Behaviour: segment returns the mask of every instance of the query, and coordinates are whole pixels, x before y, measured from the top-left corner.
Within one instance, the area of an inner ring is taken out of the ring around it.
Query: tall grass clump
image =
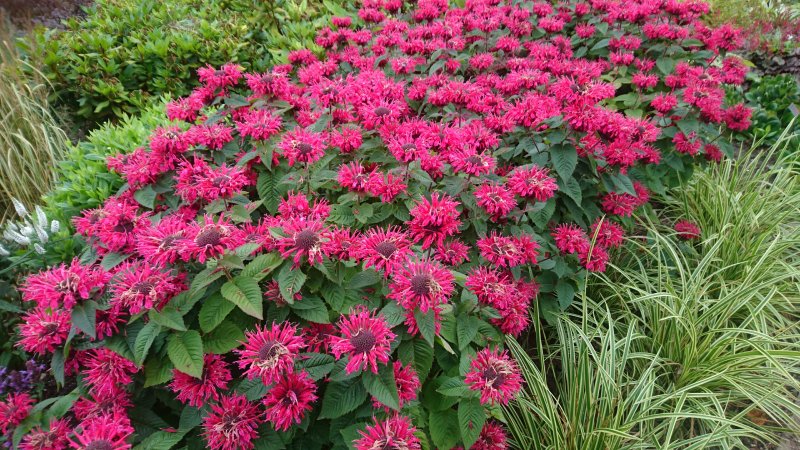
[[[20,60],[14,48],[12,33],[4,18],[0,17],[0,221],[12,210],[11,199],[16,198],[28,207],[32,207],[40,202],[42,195],[49,190],[55,178],[54,171],[56,163],[61,157],[68,141],[66,134],[59,127],[55,118],[50,112],[47,101],[48,89],[46,84],[24,74],[23,68],[24,62]]]
[[[540,333],[555,337],[540,343],[534,360],[517,345],[509,345],[525,374],[527,385],[522,396],[505,411],[517,448],[601,449],[608,448],[745,448],[743,438],[777,442],[780,432],[797,431],[800,355],[797,313],[800,302],[800,264],[797,227],[800,208],[797,159],[789,159],[785,137],[775,147],[763,152],[752,150],[735,159],[701,171],[663,201],[658,222],[642,217],[643,235],[628,239],[626,255],[604,273],[591,276],[577,308],[557,320],[554,332]],[[699,224],[704,237],[695,243],[683,241],[667,226],[682,218]]]

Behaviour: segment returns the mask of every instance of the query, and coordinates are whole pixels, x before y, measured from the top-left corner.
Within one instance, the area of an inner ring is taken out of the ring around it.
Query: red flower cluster
[[[29,277],[21,292],[32,307],[20,328],[21,348],[63,363],[64,375],[79,378],[82,396],[69,411],[75,418],[33,430],[22,443],[29,448],[129,448],[133,430],[127,414],[142,381],[149,387],[167,383],[178,402],[202,410],[202,429],[186,439],[203,439],[212,450],[251,449],[266,427],[283,432],[314,417],[346,421],[376,416],[353,443],[343,443],[339,432],[329,439],[358,448],[422,448],[417,432],[430,426],[403,416],[410,404],[428,418],[433,400],[416,394],[434,378],[453,373],[453,383],[480,393],[481,404],[507,404],[521,388],[522,377],[507,353],[495,347],[505,334],[520,335],[529,326],[532,301],[557,302],[553,284],[575,282],[582,270],[603,271],[638,208],[696,160],[719,160],[726,149],[718,130],[747,128],[750,111],[742,105],[726,105],[723,85],[743,82],[745,65],[726,54],[741,38],[733,27],[708,28],[698,19],[708,8],[699,1],[653,0],[599,0],[525,3],[497,0],[467,0],[464,8],[450,7],[445,0],[418,0],[408,11],[401,0],[364,0],[356,18],[337,18],[317,36],[324,58],[306,49],[289,53],[288,62],[264,73],[247,73],[237,64],[199,70],[200,87],[166,107],[175,125],[155,130],[147,146],[109,160],[109,167],[126,179],[128,189],[74,220],[75,228],[91,247],[83,259]],[[0,407],[4,433],[28,415],[30,399],[10,397]],[[487,422],[472,448],[501,449],[508,445],[500,424]],[[675,230],[687,238],[700,232],[683,222]],[[191,423],[191,409],[173,414]],[[671,57],[652,49],[669,46]],[[309,414],[320,402],[323,414]]]

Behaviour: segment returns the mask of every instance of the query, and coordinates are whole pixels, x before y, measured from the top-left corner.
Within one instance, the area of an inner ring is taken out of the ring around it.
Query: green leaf
[[[215,268],[206,268],[197,274],[193,279],[190,288],[190,296],[195,294],[212,283],[216,280],[223,276],[223,271]]]
[[[182,372],[197,378],[202,378],[203,362],[203,345],[201,336],[196,330],[190,330],[180,333],[176,333],[171,335],[168,340],[167,347],[167,353],[175,368]]]
[[[418,309],[413,313],[419,330],[426,342],[432,347],[434,346],[435,330],[435,314],[433,309],[431,309],[426,313],[424,313]]]
[[[363,224],[367,223],[374,213],[373,205],[369,204],[360,204],[352,208],[352,212],[356,219]]]
[[[429,415],[429,428],[434,445],[437,449],[450,449],[456,446],[460,439],[460,435],[458,417],[456,411],[449,409],[441,411],[431,411]]]
[[[284,260],[279,253],[269,253],[260,255],[253,259],[241,272],[240,276],[252,278],[258,281],[260,281],[281,264]]]
[[[395,410],[399,410],[399,397],[393,367],[389,365],[384,365],[379,368],[378,374],[374,374],[370,371],[365,371],[362,376],[364,386],[369,394],[370,394],[383,404]]]
[[[186,433],[185,431],[170,432],[162,431],[156,431],[143,440],[140,444],[133,448],[133,450],[168,450],[172,448],[182,440]]]
[[[174,330],[185,331],[186,329],[182,315],[172,306],[166,306],[160,311],[150,309],[149,316],[151,320],[160,325]]]
[[[469,449],[477,440],[486,420],[486,413],[478,398],[464,398],[459,402],[458,409],[458,420],[462,438],[466,450]]]
[[[354,410],[366,400],[367,396],[367,392],[358,376],[353,378],[339,382],[328,382],[322,402],[322,406],[319,419],[328,419],[340,417]]]
[[[563,192],[569,197],[574,200],[576,204],[580,205],[582,201],[582,193],[580,183],[574,178],[570,178],[565,181],[562,179],[559,180],[559,191]]]
[[[426,379],[431,369],[434,358],[434,353],[433,348],[425,341],[421,339],[413,339],[403,343],[400,348],[400,356],[405,356],[404,361],[412,364],[419,377],[420,381]]]
[[[244,341],[245,336],[241,329],[237,326],[229,321],[224,321],[218,325],[214,331],[204,336],[203,341],[203,346],[205,351],[216,354],[224,354],[229,352],[240,345],[241,341]]]
[[[392,328],[404,322],[405,320],[405,312],[403,308],[398,305],[395,301],[390,301],[380,310],[380,315],[385,318],[390,328]]]
[[[293,312],[302,318],[310,322],[319,323],[330,323],[328,310],[324,302],[320,298],[313,296],[309,296],[297,301],[290,305]]]
[[[335,363],[334,357],[330,355],[318,353],[307,353],[301,355],[297,364],[298,368],[306,370],[306,371],[312,379],[316,381],[321,379],[331,372]]]
[[[575,147],[570,145],[557,145],[550,148],[551,159],[554,167],[559,176],[564,179],[567,180],[571,178],[577,164],[577,151]]]
[[[151,320],[142,328],[136,336],[132,350],[134,355],[135,361],[140,366],[144,361],[149,351],[149,350],[156,338],[161,333],[161,326],[154,321]]]
[[[449,378],[442,382],[437,391],[441,394],[445,396],[454,397],[464,397],[468,395],[470,391],[469,387],[465,383],[463,379],[459,377],[452,377],[454,378]]]
[[[145,362],[145,388],[161,384],[169,381],[172,377],[173,364],[167,359],[157,355],[153,355]]]
[[[223,297],[238,306],[243,312],[260,320],[263,320],[263,299],[261,289],[257,281],[252,278],[242,276],[238,276],[232,280],[227,282],[222,286],[221,291]]]
[[[155,201],[157,194],[154,189],[152,185],[148,185],[141,188],[134,192],[134,197],[138,203],[145,207],[149,209],[153,209],[155,205]]]
[[[362,271],[355,274],[350,281],[350,288],[354,289],[358,289],[376,284],[380,282],[382,278],[379,273],[372,269],[369,269]]]
[[[672,58],[664,57],[663,56],[656,59],[656,66],[664,75],[668,75],[672,73],[675,67],[676,63]]]
[[[575,288],[572,283],[569,279],[559,279],[555,289],[558,300],[559,305],[562,310],[566,310],[566,309],[572,302],[574,298],[575,294]]]
[[[256,186],[259,197],[263,204],[271,214],[275,214],[277,212],[280,201],[280,195],[277,187],[278,183],[276,175],[269,172],[263,172],[259,175]],[[270,161],[266,161],[266,163],[271,163]]]
[[[115,267],[128,258],[131,254],[123,254],[111,252],[106,254],[103,258],[100,264],[102,268],[108,271]]]
[[[59,385],[63,385],[65,381],[65,355],[63,349],[56,349],[53,354],[51,362],[51,368],[54,377],[56,381]]]
[[[473,316],[466,315],[462,315],[457,318],[457,328],[456,328],[459,350],[464,350],[472,341],[477,335],[479,327],[479,320]]]
[[[292,269],[291,264],[286,264],[279,274],[277,280],[281,294],[285,301],[290,304],[294,303],[294,294],[300,291],[306,279],[306,274],[298,269]]]
[[[90,300],[80,304],[76,304],[73,308],[71,316],[72,316],[72,322],[75,327],[94,339],[96,336],[96,303]]]
[[[201,330],[206,333],[210,332],[220,324],[235,307],[235,304],[225,299],[221,294],[217,293],[207,298],[202,304],[198,317]]]

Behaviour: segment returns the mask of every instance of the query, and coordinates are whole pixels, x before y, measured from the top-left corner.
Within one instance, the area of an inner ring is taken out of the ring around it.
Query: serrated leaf
[[[349,284],[350,288],[354,289],[358,289],[376,284],[380,282],[382,278],[379,273],[372,269],[368,269],[357,273],[351,279]]]
[[[268,172],[263,172],[259,175],[256,186],[259,197],[263,204],[271,214],[275,214],[277,212],[280,201],[280,195],[277,188],[278,182],[276,175]],[[267,164],[272,162],[266,161]]]
[[[186,433],[185,431],[169,432],[163,431],[156,431],[143,440],[140,444],[133,448],[133,450],[169,450],[179,443],[182,440]]]
[[[210,333],[203,337],[203,347],[205,351],[216,354],[224,354],[229,352],[240,345],[241,341],[244,341],[245,336],[241,329],[237,326],[229,321],[223,321]]]
[[[428,428],[430,432],[434,445],[438,449],[450,449],[456,446],[460,439],[460,430],[457,413],[451,409],[447,409],[442,411],[431,411],[429,415],[429,424]]]
[[[328,419],[340,417],[354,410],[364,402],[367,398],[367,391],[363,386],[361,381],[357,376],[340,382],[332,382],[328,383],[322,402],[322,406],[319,419]]]
[[[111,252],[104,255],[104,256],[100,264],[102,268],[108,271],[115,267],[127,259],[131,254],[123,254]]]
[[[319,323],[330,323],[328,310],[324,302],[320,298],[313,296],[309,296],[293,303],[290,306],[293,312],[302,318],[310,322]]]
[[[150,321],[142,328],[136,336],[132,350],[134,355],[135,361],[140,366],[144,361],[149,351],[149,350],[156,338],[161,333],[161,326],[154,321]]]
[[[582,193],[580,183],[574,178],[570,178],[565,181],[563,179],[559,180],[559,191],[563,192],[573,200],[574,200],[576,204],[580,205],[582,201]]]
[[[405,311],[397,303],[393,301],[389,301],[380,311],[380,315],[385,318],[389,327],[392,328],[404,322],[406,317],[405,316]]]
[[[93,301],[89,300],[80,304],[77,304],[73,307],[71,315],[73,325],[78,329],[82,331],[93,339],[96,337],[96,308],[97,304]]]
[[[574,298],[575,294],[575,288],[572,282],[568,279],[559,279],[555,289],[559,305],[562,310],[567,310],[566,309],[572,302]]]
[[[378,374],[374,374],[370,371],[365,371],[362,376],[362,380],[367,392],[377,399],[381,403],[395,410],[399,410],[399,397],[393,368],[388,365],[384,365],[379,368]]]
[[[551,160],[556,171],[561,178],[567,180],[571,178],[577,164],[578,157],[576,148],[571,145],[557,145],[550,148],[550,152]]]
[[[285,301],[290,304],[294,303],[294,294],[298,292],[306,281],[306,274],[299,269],[293,269],[290,264],[286,264],[279,274],[277,280],[281,294]]]
[[[261,289],[257,281],[252,278],[243,276],[239,276],[225,283],[222,287],[220,291],[225,299],[230,301],[240,308],[243,312],[260,320],[263,320],[263,299]]]
[[[435,325],[435,314],[433,309],[431,309],[425,313],[418,309],[414,311],[414,315],[418,329],[425,340],[433,348],[436,328]]]
[[[175,333],[170,336],[167,343],[167,351],[169,358],[177,369],[182,372],[197,378],[202,378],[203,362],[203,345],[201,336],[196,330],[190,330],[180,333]]]
[[[437,390],[440,394],[451,397],[463,397],[469,394],[470,389],[465,383],[463,379],[459,377],[452,377],[454,378],[449,378],[442,382]]]
[[[299,369],[304,369],[312,379],[316,381],[321,379],[330,373],[334,366],[335,362],[334,357],[330,355],[318,353],[307,353],[301,355],[297,364]]]
[[[212,283],[216,280],[223,276],[223,272],[214,268],[206,268],[198,273],[193,279],[190,288],[190,296],[195,294]]]
[[[458,317],[456,325],[456,329],[459,349],[463,351],[472,341],[477,335],[479,327],[479,320],[473,316],[463,315]]]
[[[152,310],[148,313],[151,320],[160,325],[174,330],[185,331],[186,327],[182,316],[173,306],[166,306],[160,311]]]
[[[462,440],[466,449],[468,449],[476,442],[483,427],[486,421],[486,413],[478,398],[464,398],[459,402],[458,409],[458,419]]]
[[[227,300],[219,293],[212,295],[203,302],[198,317],[201,330],[206,333],[210,332],[219,325],[236,306],[235,304]]]
[[[141,188],[134,192],[134,197],[138,203],[147,208],[153,209],[155,205],[155,201],[157,194],[154,189],[152,185],[148,185]]]
[[[166,358],[159,356],[151,356],[145,363],[145,388],[161,384],[169,381],[172,377],[173,364]]]
[[[269,253],[260,255],[253,259],[250,263],[246,265],[239,276],[252,278],[258,281],[260,281],[276,268],[284,261],[279,253]]]
[[[370,204],[362,204],[353,207],[351,211],[357,220],[363,224],[367,223],[374,213],[374,207]]]

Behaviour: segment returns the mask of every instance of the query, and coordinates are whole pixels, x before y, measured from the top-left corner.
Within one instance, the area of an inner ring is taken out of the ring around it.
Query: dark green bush
[[[780,136],[792,123],[800,109],[800,86],[797,81],[792,75],[782,74],[783,75],[765,76],[751,75],[751,83],[747,92],[743,94],[739,92],[729,92],[730,100],[737,102],[743,101],[754,110],[751,118],[752,126],[738,137],[747,141],[763,138],[764,147],[774,145]],[[794,126],[787,131],[791,132],[799,130],[796,120]]]
[[[324,23],[328,23],[329,8],[320,1],[296,0],[136,0],[99,0],[89,9],[86,18],[68,20],[65,30],[38,29],[26,51],[34,58],[41,58],[42,69],[52,83],[59,103],[70,107],[78,118],[90,124],[136,112],[152,97],[167,93],[178,96],[187,94],[196,81],[196,69],[207,64],[216,66],[233,61],[241,64],[249,70],[259,70],[283,61],[287,49],[315,47],[313,43],[314,30]],[[328,5],[342,4],[345,0],[335,0]]]

